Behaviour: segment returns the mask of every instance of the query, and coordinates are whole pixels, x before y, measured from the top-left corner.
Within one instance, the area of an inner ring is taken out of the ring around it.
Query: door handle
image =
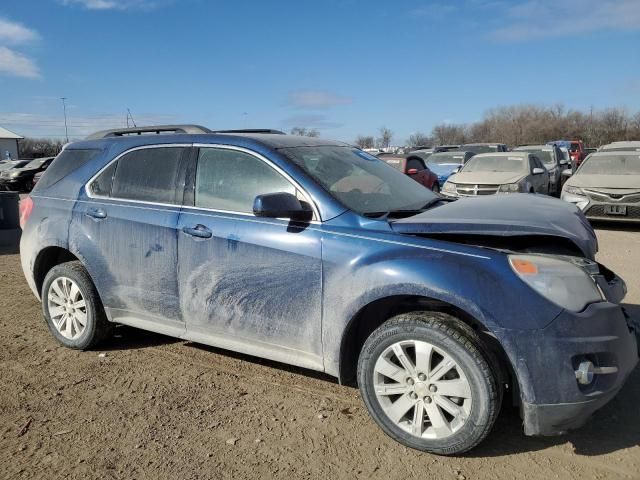
[[[104,209],[100,208],[90,208],[86,213],[86,215],[92,218],[97,219],[104,219],[107,217],[107,213]]]
[[[183,227],[182,231],[186,234],[194,237],[201,238],[211,238],[212,234],[211,230],[203,225],[199,224],[194,227]]]

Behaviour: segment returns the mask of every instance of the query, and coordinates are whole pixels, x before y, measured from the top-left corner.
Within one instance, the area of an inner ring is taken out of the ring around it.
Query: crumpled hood
[[[440,164],[428,164],[428,168],[434,173],[439,176],[449,176],[453,171],[462,166],[462,164],[452,163],[444,163]]]
[[[580,210],[573,204],[549,197],[530,194],[501,194],[471,198],[464,198],[436,207],[414,216],[393,221],[390,225],[395,232],[403,234],[459,234],[491,236],[515,236],[538,235],[561,237],[570,240],[588,257],[593,259],[597,250],[597,241],[594,231]]]
[[[585,188],[619,189],[629,189],[635,191],[640,190],[640,175],[608,175],[586,174],[579,174],[579,173],[569,178],[567,182],[570,186]]]
[[[480,172],[465,172],[463,171],[456,174],[452,177],[450,177],[450,181],[457,184],[491,184],[500,185],[519,182],[526,174],[525,173],[503,172],[490,172],[486,171]]]

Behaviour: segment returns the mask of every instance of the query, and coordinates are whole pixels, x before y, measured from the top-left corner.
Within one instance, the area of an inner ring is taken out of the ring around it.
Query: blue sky
[[[480,119],[487,108],[520,103],[563,104],[568,108],[584,109],[617,106],[640,111],[640,0],[462,0],[458,1],[378,0],[271,1],[173,0],[20,0],[0,4],[0,125],[23,135],[64,136],[60,96],[67,96],[70,136],[79,137],[97,129],[123,126],[128,107],[137,123],[199,123],[212,128],[264,127],[287,129],[297,126],[319,129],[325,137],[352,140],[359,134],[375,134],[383,124],[394,131],[394,143],[402,143],[412,131],[428,132],[439,122],[465,123]]]

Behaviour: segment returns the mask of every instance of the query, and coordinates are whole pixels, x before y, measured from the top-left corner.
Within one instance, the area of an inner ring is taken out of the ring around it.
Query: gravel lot
[[[0,254],[0,478],[124,478],[128,479],[263,478],[364,478],[512,479],[557,478],[594,479],[640,478],[640,370],[636,370],[619,396],[600,412],[584,428],[567,436],[550,438],[524,438],[517,413],[509,408],[503,411],[491,436],[478,448],[463,458],[443,458],[409,450],[387,438],[368,416],[355,389],[341,386],[327,376],[127,328],[118,328],[116,335],[101,351],[78,352],[59,347],[48,333],[38,304],[25,283],[15,249],[5,248]],[[628,229],[599,226],[600,260],[624,277],[630,290],[626,300],[631,314],[640,315],[640,232]]]

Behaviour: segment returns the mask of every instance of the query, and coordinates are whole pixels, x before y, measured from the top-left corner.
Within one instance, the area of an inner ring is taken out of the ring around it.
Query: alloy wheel
[[[51,321],[56,330],[65,338],[72,340],[76,339],[81,336],[87,325],[87,310],[85,300],[77,284],[69,278],[65,277],[58,277],[51,284],[47,294],[48,310]]]
[[[377,399],[387,417],[400,428],[416,437],[428,439],[441,439],[449,437],[463,427],[470,415],[472,403],[471,387],[464,372],[458,363],[444,350],[428,342],[409,340],[395,343],[388,347],[376,361],[373,376],[374,390]]]

